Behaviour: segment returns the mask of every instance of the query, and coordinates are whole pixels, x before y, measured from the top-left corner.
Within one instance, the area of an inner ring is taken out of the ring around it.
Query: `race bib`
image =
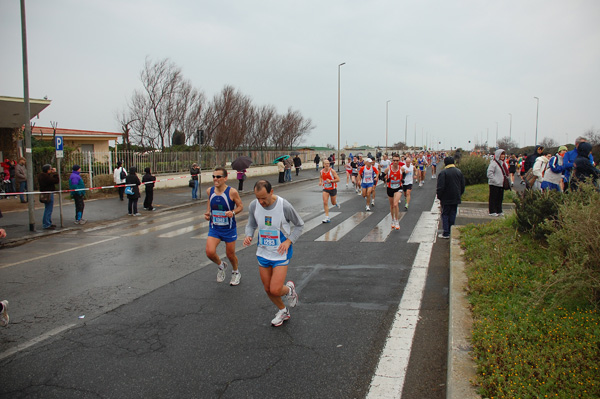
[[[400,185],[401,181],[397,180],[391,180],[390,183],[390,188],[395,189],[400,188],[401,184]]]
[[[280,244],[280,239],[278,230],[268,230],[264,229],[259,231],[258,241],[258,245],[266,248],[270,247],[278,248]]]
[[[353,174],[357,174],[358,173],[358,169],[354,168],[353,167],[352,172]]]
[[[226,211],[214,210],[212,210],[213,224],[219,226],[229,226],[229,219],[226,215]]]
[[[373,183],[374,179],[373,181],[373,177],[371,173],[372,172],[369,172],[369,176],[364,176],[363,182],[367,184],[372,183]]]
[[[324,182],[324,183],[323,187],[326,188],[332,188],[333,186],[334,185],[330,182]]]

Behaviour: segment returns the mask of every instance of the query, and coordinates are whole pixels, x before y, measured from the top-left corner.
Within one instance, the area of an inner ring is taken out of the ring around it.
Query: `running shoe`
[[[142,216],[141,213],[137,212],[139,213],[136,213],[132,216]]]
[[[282,325],[284,321],[291,319],[290,318],[290,314],[288,308],[283,308],[285,309],[280,309],[276,314],[274,319],[271,322],[272,326],[277,327]]]
[[[451,238],[450,237],[440,233],[438,236],[438,238],[447,239]]]
[[[330,223],[331,221],[329,217],[326,217],[323,221],[322,219],[322,223]]]
[[[87,220],[83,219],[80,219],[78,224],[82,225],[86,224]]]
[[[497,217],[499,215],[496,213],[489,213],[489,216],[493,217]]]
[[[400,227],[399,222],[400,221],[396,220],[395,227],[396,230],[400,230]]]
[[[237,272],[232,272],[230,283],[231,286],[236,286],[240,284],[241,274],[238,270]]]
[[[75,220],[74,223],[75,224],[79,224],[79,220]]]
[[[286,283],[286,285],[289,289],[289,292],[286,297],[287,299],[288,304],[290,307],[294,307],[297,305],[298,301],[298,295],[295,288],[295,285],[291,280]]]
[[[8,305],[8,301],[6,300],[2,300],[1,302],[3,306],[2,305],[3,309],[0,313],[0,326],[6,327],[9,323],[9,316],[7,312]]]
[[[407,211],[409,207],[409,204],[406,204],[405,207],[405,211]]]
[[[365,208],[366,211],[371,211],[370,207],[367,205]]]
[[[373,198],[371,201],[371,206],[374,206],[375,204],[375,202]]]
[[[338,207],[336,208],[341,209],[341,207],[339,203],[335,203],[337,204],[333,205],[333,207]]]
[[[222,283],[224,281],[225,277],[225,270],[226,270],[228,265],[227,264],[226,262],[223,262],[223,268],[219,267],[221,266],[218,267],[217,280],[218,283]]]

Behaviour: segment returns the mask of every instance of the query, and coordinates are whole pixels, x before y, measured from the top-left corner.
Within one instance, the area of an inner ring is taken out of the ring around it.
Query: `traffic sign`
[[[55,136],[55,140],[56,156],[58,158],[63,158],[63,137],[61,136]]]

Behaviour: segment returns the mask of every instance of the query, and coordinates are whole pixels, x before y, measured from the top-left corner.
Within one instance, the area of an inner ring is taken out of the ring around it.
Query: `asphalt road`
[[[51,236],[14,248],[3,250],[0,271],[0,293],[11,301],[11,324],[0,332],[0,366],[3,372],[0,397],[87,398],[235,398],[239,397],[268,398],[281,396],[297,398],[366,398],[401,301],[421,244],[410,241],[416,231],[435,238],[437,231],[421,224],[422,216],[431,215],[436,183],[430,179],[423,188],[415,187],[409,212],[402,212],[401,231],[386,232],[385,216],[390,213],[385,189],[380,186],[372,212],[365,213],[362,198],[340,186],[338,198],[343,205],[329,224],[320,224],[322,210],[320,189],[314,181],[277,188],[275,193],[291,201],[307,223],[307,229],[295,246],[287,276],[296,282],[301,303],[291,311],[292,318],[279,328],[269,326],[276,310],[263,291],[258,272],[254,246],[244,249],[237,242],[242,282],[236,287],[216,283],[216,266],[206,259],[204,250],[206,227],[202,217],[206,204],[200,203],[135,218],[125,216],[104,224]],[[448,296],[448,241],[431,241],[432,249],[413,342],[402,350],[410,357],[403,380],[402,398],[445,398]],[[243,225],[248,215],[243,212],[237,223]],[[254,197],[247,195],[242,197],[246,206]]]

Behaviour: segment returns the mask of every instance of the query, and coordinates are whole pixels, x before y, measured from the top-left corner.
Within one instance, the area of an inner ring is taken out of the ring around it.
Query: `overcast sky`
[[[190,0],[30,0],[26,1],[30,94],[32,98],[48,97],[53,103],[34,122],[39,126],[48,126],[55,120],[61,128],[120,131],[115,115],[141,84],[138,77],[147,55],[154,60],[169,58],[183,70],[183,75],[210,98],[228,84],[251,97],[256,105],[272,104],[283,114],[290,107],[311,119],[316,127],[303,144],[310,145],[337,144],[338,65],[345,62],[341,69],[341,144],[386,145],[386,103],[388,99],[388,144],[404,141],[407,116],[408,145],[420,144],[441,142],[440,148],[465,147],[488,140],[493,146],[497,137],[507,137],[512,113],[512,138],[520,145],[534,145],[536,122],[536,97],[540,97],[538,141],[548,136],[560,143],[571,142],[589,128],[600,129],[600,0],[419,1],[349,0],[226,0],[212,1]],[[19,0],[1,0],[0,5],[0,95],[23,97],[20,10]]]

